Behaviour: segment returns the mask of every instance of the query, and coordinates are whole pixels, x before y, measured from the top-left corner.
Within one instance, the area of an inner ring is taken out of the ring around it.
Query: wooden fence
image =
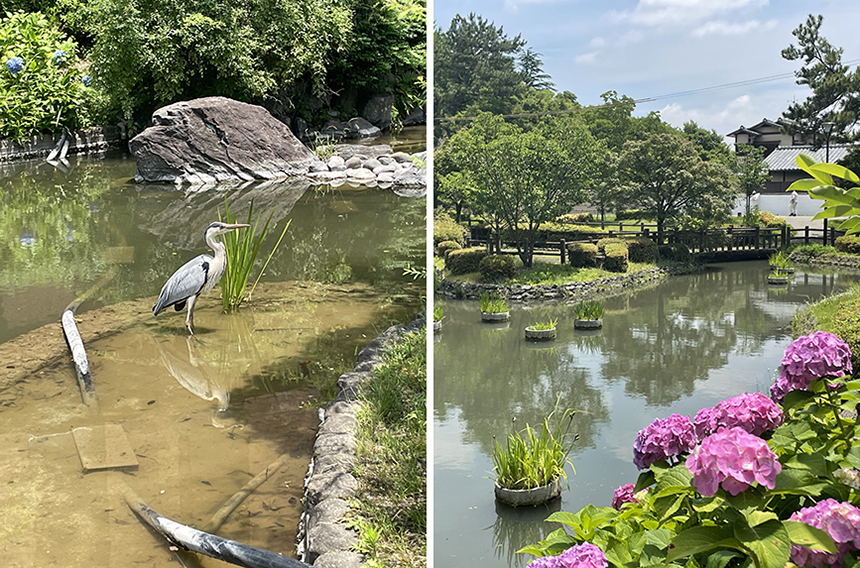
[[[844,233],[827,226],[826,219],[823,228],[815,228],[807,226],[801,229],[793,229],[787,226],[774,228],[760,227],[727,227],[698,230],[664,230],[663,244],[684,244],[694,253],[707,253],[749,250],[774,251],[789,244],[802,242],[806,244],[814,243],[831,244]],[[587,225],[599,227],[606,232],[588,239],[573,241],[548,241],[535,243],[534,253],[540,256],[559,256],[562,264],[566,263],[567,245],[572,242],[595,243],[602,238],[615,237],[643,237],[657,241],[657,225],[640,223],[635,224],[619,222],[620,223],[588,223]],[[490,236],[485,230],[483,235],[473,228],[467,239],[467,246],[490,246]],[[501,253],[514,254],[516,243],[512,241],[501,241]]]

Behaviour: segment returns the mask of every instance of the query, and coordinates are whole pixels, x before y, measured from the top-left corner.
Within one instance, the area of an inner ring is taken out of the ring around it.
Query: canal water
[[[304,480],[312,453],[320,401],[332,397],[333,379],[353,366],[357,351],[391,324],[411,320],[420,309],[424,283],[404,271],[424,266],[425,201],[378,188],[314,186],[292,181],[219,186],[202,194],[133,183],[135,164],[128,156],[73,159],[68,172],[38,162],[0,168],[0,504],[0,540],[4,567],[179,566],[180,558],[139,522],[119,496],[127,485],[162,515],[201,528],[234,493],[284,455],[272,477],[231,514],[216,534],[294,556]],[[182,263],[206,251],[202,231],[224,211],[224,202],[243,221],[253,201],[254,212],[273,213],[271,231],[257,259],[259,268],[288,222],[290,227],[249,302],[231,315],[222,311],[218,289],[201,298],[195,311],[196,338],[187,338],[183,312],[167,311],[154,318],[150,310],[164,282]],[[84,298],[76,318],[87,348],[98,404],[84,407],[59,323],[63,309],[76,298]],[[223,566],[212,559],[182,558],[186,566]],[[82,442],[84,434],[97,436],[96,448]],[[104,451],[118,446],[120,458]]]
[[[775,377],[785,347],[791,342],[789,325],[797,309],[859,281],[856,275],[799,270],[788,287],[768,286],[766,261],[710,265],[703,274],[674,277],[652,288],[608,298],[602,331],[573,330],[573,305],[513,305],[509,324],[482,324],[477,301],[439,301],[445,311],[441,333],[436,335],[434,385],[435,563],[450,568],[505,568],[525,565],[533,557],[515,552],[561,526],[542,522],[554,510],[576,511],[588,504],[609,506],[615,487],[635,481],[638,473],[632,462],[632,444],[638,431],[654,420],[677,412],[687,416],[741,392],[766,391]],[[569,472],[569,486],[559,499],[547,506],[515,509],[494,502],[491,453],[495,437],[502,440],[515,428],[538,424],[559,397],[562,404],[577,410],[573,431],[580,434],[571,456],[577,473]],[[548,343],[525,342],[523,329],[529,324],[550,318],[558,318],[558,339]]]

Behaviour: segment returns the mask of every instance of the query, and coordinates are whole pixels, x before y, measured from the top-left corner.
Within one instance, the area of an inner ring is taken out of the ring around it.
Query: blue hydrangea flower
[[[57,50],[52,57],[51,60],[56,66],[61,66],[64,62],[64,58],[67,54],[67,52],[63,50]]]
[[[21,71],[24,66],[24,60],[20,57],[12,57],[6,62],[6,66],[10,73],[14,75]]]
[[[91,77],[88,75],[84,75],[86,76],[81,77],[81,81],[85,87],[89,87],[91,82]]]

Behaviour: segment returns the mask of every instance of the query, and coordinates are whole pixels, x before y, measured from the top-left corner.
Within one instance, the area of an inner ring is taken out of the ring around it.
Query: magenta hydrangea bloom
[[[758,436],[775,429],[783,423],[783,412],[771,399],[758,392],[743,394],[720,402],[713,408],[708,408],[700,410],[692,421],[698,438],[702,439],[717,431],[721,428],[728,428],[739,427],[751,434]]]
[[[823,530],[829,534],[836,544],[839,554],[831,554],[820,551],[815,551],[795,545],[791,546],[791,560],[799,566],[811,566],[817,568],[833,566],[838,568],[842,566],[844,557],[849,551],[860,549],[860,509],[848,503],[840,503],[833,499],[826,499],[811,507],[802,509],[792,514],[790,520],[800,521]]]
[[[624,485],[623,485],[614,490],[614,494],[611,505],[615,510],[620,510],[623,504],[628,503],[638,503],[638,500],[634,496],[634,484],[629,483]]]
[[[781,362],[782,374],[785,375],[789,390],[801,389],[808,390],[811,382],[817,378],[826,377],[836,378],[852,374],[851,351],[847,344],[833,334],[819,331],[807,336],[801,336],[788,347]]]
[[[787,379],[783,371],[780,375],[770,387],[770,396],[773,401],[778,404],[782,404],[786,395],[791,389],[789,386]]]
[[[694,477],[693,484],[704,497],[714,495],[720,486],[732,495],[736,495],[749,488],[754,481],[771,489],[775,487],[775,479],[782,469],[777,457],[768,447],[766,442],[738,427],[724,429],[705,438],[685,462]]]
[[[559,560],[558,568],[608,568],[608,562],[604,554],[600,548],[588,542],[585,542],[567,549],[558,556]]]
[[[600,548],[590,543],[586,542],[575,546],[566,550],[557,556],[547,556],[534,559],[528,564],[527,568],[608,568],[608,561]]]
[[[639,470],[647,469],[652,464],[661,460],[668,460],[683,453],[688,453],[694,449],[698,441],[690,417],[677,414],[673,414],[667,418],[655,420],[638,433],[633,446],[634,457],[633,462]]]

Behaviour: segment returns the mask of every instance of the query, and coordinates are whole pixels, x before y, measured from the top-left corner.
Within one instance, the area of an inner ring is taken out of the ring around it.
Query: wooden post
[[[809,244],[809,226],[805,226],[804,233],[804,244]]]
[[[760,227],[756,225],[755,229],[754,238],[754,247],[757,251],[760,247],[761,239],[760,231]]]
[[[623,231],[623,222],[619,222],[619,233],[622,233]]]
[[[823,225],[823,243],[826,247],[828,241],[827,237],[828,227],[828,220],[824,218]]]
[[[835,246],[836,235],[836,231],[835,227],[831,227],[831,238],[830,242]]]
[[[566,243],[564,239],[563,238],[560,242],[560,255],[561,263],[563,266],[566,262]]]

